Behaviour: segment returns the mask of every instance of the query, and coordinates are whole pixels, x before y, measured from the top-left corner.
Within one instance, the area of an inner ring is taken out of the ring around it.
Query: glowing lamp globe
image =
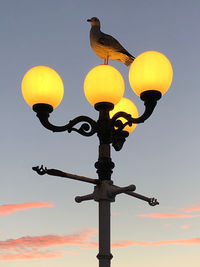
[[[118,103],[123,96],[125,87],[123,78],[119,71],[113,67],[109,65],[99,65],[90,70],[85,79],[84,84],[84,90],[85,96],[89,103],[93,105],[93,107],[96,103],[105,102],[109,102],[114,104],[114,105]]]
[[[53,69],[47,66],[35,66],[26,72],[25,76],[23,78],[21,86],[22,90],[22,93],[25,100],[31,107],[35,104],[48,104],[52,106],[53,108],[57,107],[60,103],[63,97],[64,93],[64,86],[61,78],[57,72]]]
[[[123,97],[114,107],[115,108],[111,111],[110,112],[110,117],[112,118],[116,113],[121,111],[125,112],[129,114],[134,118],[138,118],[138,111],[136,106],[132,101],[127,98]],[[134,130],[137,125],[138,124],[132,124],[132,126],[124,126],[126,127],[122,130],[128,131],[130,133]],[[126,119],[122,118],[118,118],[123,122],[121,123],[125,123],[126,121]]]
[[[129,80],[131,87],[135,93],[140,96],[143,91],[153,90],[160,91],[162,95],[168,90],[171,84],[173,76],[173,71],[171,63],[165,55],[159,52],[155,51],[146,51],[138,56],[133,62],[130,68],[129,73]]]

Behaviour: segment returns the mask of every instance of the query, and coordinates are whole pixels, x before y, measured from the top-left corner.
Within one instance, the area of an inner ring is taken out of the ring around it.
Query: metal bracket
[[[87,200],[91,200],[92,199],[96,201],[105,200],[112,202],[116,201],[115,200],[115,196],[122,193],[126,193],[132,191],[133,191],[136,189],[135,185],[131,185],[124,187],[118,187],[114,185],[112,180],[102,180],[100,184],[95,186],[94,189],[93,193],[88,195],[82,196],[77,196],[75,199],[75,201],[79,203]]]

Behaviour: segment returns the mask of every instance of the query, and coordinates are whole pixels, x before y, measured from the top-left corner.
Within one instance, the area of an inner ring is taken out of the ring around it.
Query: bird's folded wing
[[[122,45],[113,37],[107,34],[103,34],[98,40],[99,43],[112,49],[118,52],[120,52],[127,55],[128,56],[132,58],[135,58],[125,49],[124,49]]]

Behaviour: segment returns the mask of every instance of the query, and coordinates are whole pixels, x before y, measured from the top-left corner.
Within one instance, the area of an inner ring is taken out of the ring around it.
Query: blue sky
[[[98,115],[85,98],[83,90],[84,79],[89,70],[103,62],[92,51],[89,44],[89,25],[86,20],[96,15],[101,20],[102,31],[113,35],[134,57],[147,50],[156,50],[165,54],[172,63],[174,74],[172,86],[159,102],[152,116],[143,125],[139,125],[127,140],[122,151],[118,152],[112,151],[112,157],[116,166],[112,177],[116,184],[121,185],[135,184],[139,193],[158,198],[160,206],[150,207],[145,203],[125,195],[120,195],[112,206],[112,219],[113,267],[152,266],[199,267],[200,262],[199,257],[200,235],[199,226],[200,220],[199,175],[200,127],[198,122],[200,113],[199,102],[200,39],[199,34],[200,16],[200,1],[171,0],[107,1],[17,0],[3,0],[0,4],[1,41],[0,46],[0,102],[1,125],[0,138],[1,185],[0,193],[0,266],[9,267],[47,267],[80,266],[88,267],[97,265],[97,249],[91,246],[97,241],[97,202],[75,203],[74,196],[92,193],[92,186],[73,181],[47,176],[38,176],[32,170],[32,166],[43,164],[47,167],[96,178],[94,164],[97,159],[98,141],[96,137],[87,138],[74,133],[52,133],[42,127],[31,108],[25,103],[21,93],[21,81],[27,70],[36,65],[46,65],[55,69],[63,79],[65,90],[63,101],[51,116],[51,122],[60,125],[79,115],[86,115],[96,119]],[[137,106],[140,114],[144,111],[140,99],[131,91],[128,79],[128,67],[119,62],[109,62],[123,74],[125,82],[125,96],[130,98]],[[78,241],[74,242],[74,237],[78,237]]]

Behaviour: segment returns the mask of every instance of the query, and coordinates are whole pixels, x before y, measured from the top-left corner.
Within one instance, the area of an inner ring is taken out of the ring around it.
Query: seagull
[[[90,43],[93,50],[97,56],[104,60],[104,64],[108,64],[108,60],[114,60],[122,62],[127,66],[128,66],[132,63],[135,58],[135,57],[130,54],[115,38],[109,35],[102,32],[101,33],[100,26],[100,20],[96,17],[91,17],[93,18],[86,20],[91,23],[90,38]]]

